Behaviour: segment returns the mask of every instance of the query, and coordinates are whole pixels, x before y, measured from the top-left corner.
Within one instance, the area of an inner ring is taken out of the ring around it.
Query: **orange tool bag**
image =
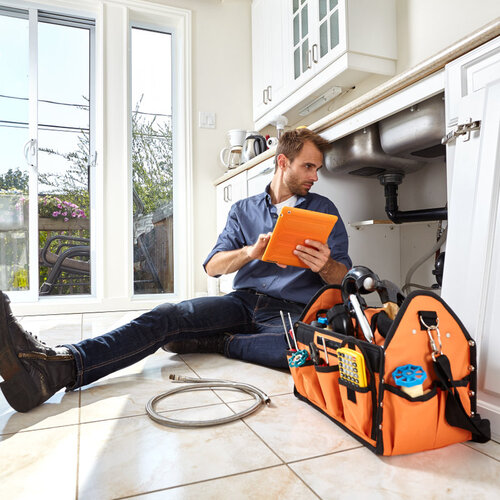
[[[367,307],[364,312],[373,332],[373,342],[367,341],[357,323],[349,318],[352,335],[337,332],[317,325],[317,318],[343,305],[340,285],[327,285],[319,291],[306,307],[294,329],[298,350],[289,350],[287,355],[295,386],[295,395],[326,415],[338,425],[375,453],[388,456],[434,449],[469,440],[486,443],[490,438],[489,420],[481,419],[476,412],[476,348],[474,342],[459,319],[442,299],[431,292],[419,291],[410,293],[402,303],[394,318],[383,334],[378,316],[385,314],[384,307]]]

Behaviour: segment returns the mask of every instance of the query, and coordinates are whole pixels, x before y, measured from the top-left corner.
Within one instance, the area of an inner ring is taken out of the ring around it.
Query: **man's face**
[[[306,142],[301,151],[291,163],[285,156],[285,165],[283,180],[286,186],[293,195],[301,196],[305,196],[309,191],[313,185],[318,179],[317,171],[321,168],[323,161],[323,153],[311,142]]]

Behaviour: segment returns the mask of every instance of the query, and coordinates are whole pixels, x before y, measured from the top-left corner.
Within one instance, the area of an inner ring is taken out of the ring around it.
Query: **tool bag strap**
[[[454,384],[449,360],[446,355],[442,354],[435,358],[434,363],[435,372],[442,386],[447,392],[445,415],[446,420],[450,425],[470,431],[472,434],[472,441],[482,443],[489,441],[491,437],[490,424],[489,420],[483,419],[477,414],[471,417],[466,411],[462,403],[458,392]]]

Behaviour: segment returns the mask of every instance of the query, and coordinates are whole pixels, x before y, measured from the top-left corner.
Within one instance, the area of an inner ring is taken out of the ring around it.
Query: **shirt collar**
[[[270,183],[266,186],[265,191],[265,198],[268,206],[272,205],[271,195],[270,194]],[[296,206],[300,205],[303,201],[305,201],[308,196],[310,196],[309,192],[306,196],[298,196],[297,194],[297,199]]]

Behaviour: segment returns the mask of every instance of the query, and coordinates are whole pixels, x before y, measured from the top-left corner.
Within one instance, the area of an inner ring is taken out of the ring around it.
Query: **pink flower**
[[[60,215],[60,212],[54,211],[52,214],[53,217],[56,217]]]
[[[65,223],[66,222],[69,220],[66,216],[64,219]]]

